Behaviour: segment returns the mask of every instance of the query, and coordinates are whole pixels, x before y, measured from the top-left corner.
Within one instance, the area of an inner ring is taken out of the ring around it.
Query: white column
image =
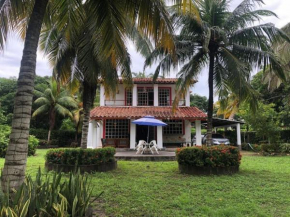
[[[159,106],[159,99],[158,94],[159,96],[158,91],[158,84],[154,84],[154,106]]]
[[[100,90],[100,106],[105,106],[105,94],[104,87],[101,83]]]
[[[186,143],[190,143],[191,141],[191,122],[187,120],[185,120],[184,123],[185,137],[185,141]]]
[[[97,132],[97,136],[98,134],[96,142],[97,148],[102,148],[102,144],[101,140],[103,137],[103,121],[99,121],[98,123]]]
[[[132,90],[132,104],[133,106],[137,106],[137,84],[134,84]]]
[[[98,126],[97,124],[96,135],[97,135],[96,138],[96,142],[95,146],[97,146],[94,148],[102,148],[101,135],[100,123],[98,124],[97,122]]]
[[[196,120],[195,123],[196,137],[196,145],[198,146],[202,146],[201,135],[201,122],[200,120]]]
[[[161,126],[157,126],[157,143],[158,149],[162,149],[163,147],[163,127]]]
[[[130,125],[130,149],[135,149],[136,141],[136,124],[133,124],[131,121]],[[132,121],[134,120],[130,120]]]
[[[94,148],[92,147],[93,141],[92,141],[93,139],[93,122],[91,121],[90,120],[89,125],[87,139],[87,148]]]
[[[240,123],[238,123],[236,124],[237,134],[237,144],[240,150],[241,150],[241,134],[240,127]]]
[[[185,106],[190,106],[190,90],[188,90],[185,95]]]

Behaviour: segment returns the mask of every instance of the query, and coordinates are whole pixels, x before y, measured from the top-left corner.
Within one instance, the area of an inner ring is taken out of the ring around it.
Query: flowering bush
[[[97,149],[90,149],[70,148],[50,149],[46,154],[46,162],[49,163],[57,164],[72,165],[89,165],[98,164],[115,161],[114,154],[115,156],[115,149],[111,147],[105,147],[107,148]]]
[[[219,167],[238,166],[240,165],[241,157],[240,153],[238,149],[238,148],[231,146],[224,146],[223,145],[219,146],[205,147],[201,147],[185,148],[177,149],[176,154],[178,163],[192,166],[203,167],[214,167],[212,168]]]

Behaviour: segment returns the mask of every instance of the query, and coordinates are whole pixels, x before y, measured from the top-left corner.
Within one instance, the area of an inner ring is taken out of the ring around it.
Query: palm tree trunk
[[[209,93],[208,108],[208,112],[207,129],[207,135],[206,144],[207,146],[211,146],[212,144],[212,131],[213,125],[212,125],[213,107],[213,82],[214,64],[214,54],[212,53],[210,53],[210,57],[209,74],[208,81],[209,89]]]
[[[54,128],[55,124],[56,114],[54,110],[52,109],[50,110],[49,121],[49,127],[48,138],[48,142],[47,140],[48,144],[50,142],[51,134],[51,133]]]
[[[82,133],[81,144],[81,148],[87,148],[87,142],[88,130],[90,115],[90,111],[93,105],[93,103],[96,93],[96,84],[93,84],[86,81],[84,81],[83,84],[83,118]]]
[[[14,109],[10,139],[6,154],[4,167],[2,172],[1,183],[3,191],[14,189],[18,189],[23,182],[25,178],[26,164],[27,160],[28,144],[29,130],[30,126],[32,103],[34,86],[34,82],[36,63],[38,42],[42,24],[48,0],[38,0],[35,1],[33,10],[31,14],[27,29],[19,75],[17,86],[17,90],[14,103]]]

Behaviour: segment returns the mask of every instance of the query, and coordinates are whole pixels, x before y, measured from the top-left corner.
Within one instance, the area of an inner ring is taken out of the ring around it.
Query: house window
[[[129,138],[129,120],[119,119],[109,119],[111,120],[106,120],[105,125],[105,138]]]
[[[153,88],[143,87],[145,88],[141,87],[143,88],[139,88],[137,89],[138,99],[138,106],[153,106],[154,104],[154,93]]]
[[[169,106],[171,105],[170,98],[170,88],[159,88],[158,90],[159,106]]]
[[[126,89],[126,102],[125,102],[127,106],[132,106],[132,90],[130,89]]]
[[[164,120],[164,122],[168,125],[166,126],[165,126],[163,130],[164,134],[169,135],[178,135],[183,134],[183,121],[181,120]]]

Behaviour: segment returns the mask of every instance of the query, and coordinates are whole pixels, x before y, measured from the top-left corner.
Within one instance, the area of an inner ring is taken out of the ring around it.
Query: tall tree
[[[77,108],[77,103],[71,94],[66,89],[62,88],[58,89],[56,81],[52,80],[50,84],[50,87],[45,90],[44,93],[38,93],[38,97],[34,102],[38,108],[33,112],[32,116],[35,117],[42,114],[48,114],[49,125],[48,138],[47,140],[49,143],[50,139],[52,130],[54,129],[55,123],[57,116],[61,116],[64,117],[68,116],[72,118],[73,118],[73,115],[72,110]]]
[[[48,0],[39,0],[35,1],[33,9],[31,13],[26,32],[23,54],[20,69],[15,100],[12,124],[12,128],[10,136],[10,139],[6,154],[4,167],[2,173],[1,182],[3,191],[8,190],[8,183],[10,184],[9,188],[13,188],[17,189],[24,181],[25,175],[28,147],[28,142],[29,130],[31,115],[32,102],[34,86],[34,82],[36,62],[36,56],[40,32]],[[3,5],[9,1],[1,1],[0,7],[2,3]]]
[[[128,38],[144,43],[137,44],[137,50],[143,53],[148,52],[150,46],[147,40],[149,36],[157,44],[166,42],[166,46],[167,50],[173,52],[174,46],[171,34],[172,28],[167,11],[163,2],[157,1],[138,1],[129,1],[125,5],[120,1],[88,1],[84,3],[83,11],[85,11],[77,23],[73,24],[77,26],[77,31],[70,32],[66,25],[57,21],[52,18],[50,22],[53,28],[44,29],[41,39],[42,48],[49,56],[52,63],[57,79],[63,82],[75,82],[76,78],[81,83],[83,96],[83,122],[81,147],[86,148],[90,109],[92,108],[98,81],[102,80],[105,90],[106,95],[112,94],[116,92],[119,75],[118,70],[124,80],[125,85],[130,86],[132,74],[130,68],[131,59],[126,46]],[[59,28],[62,24],[64,28]]]
[[[218,93],[220,99],[233,93],[238,97],[241,102],[246,101],[250,102],[252,108],[257,108],[256,101],[251,99],[256,97],[254,92],[250,85],[250,72],[253,67],[270,67],[274,73],[278,75],[281,79],[285,79],[284,71],[271,48],[271,43],[281,40],[285,40],[290,41],[287,35],[282,31],[270,23],[254,25],[255,21],[260,21],[263,16],[276,16],[273,12],[266,10],[255,10],[256,6],[264,3],[260,0],[243,0],[232,12],[228,10],[229,6],[227,0],[196,0],[195,2],[199,12],[199,17],[189,12],[183,14],[176,10],[176,6],[171,7],[172,18],[176,27],[180,28],[180,33],[176,37],[176,51],[179,64],[184,64],[178,74],[179,78],[177,85],[179,92],[177,96],[182,97],[191,84],[191,80],[197,77],[200,72],[205,66],[209,66],[208,77],[209,94],[208,109],[207,132],[207,145],[210,146],[212,142],[213,93],[215,89]],[[177,66],[171,54],[162,49],[156,49],[146,60],[145,65],[151,65],[157,59],[163,57],[156,70],[156,75],[162,70],[169,70],[171,65]],[[178,101],[178,97],[176,97],[174,105],[176,106]]]

